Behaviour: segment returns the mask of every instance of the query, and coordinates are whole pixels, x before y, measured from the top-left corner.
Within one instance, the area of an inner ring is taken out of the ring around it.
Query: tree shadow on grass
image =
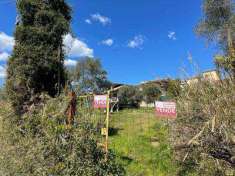
[[[124,130],[121,128],[109,127],[109,136],[113,136],[117,135],[120,130]]]

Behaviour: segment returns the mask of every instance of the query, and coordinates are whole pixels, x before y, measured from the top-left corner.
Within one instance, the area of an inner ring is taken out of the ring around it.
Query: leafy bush
[[[157,100],[158,100],[161,94],[161,90],[160,90],[159,86],[157,86],[153,84],[146,84],[148,85],[144,85],[143,90],[143,99],[148,103],[153,103]]]
[[[171,98],[175,99],[176,98],[180,95],[181,87],[181,81],[179,80],[170,80],[167,88],[167,95]]]
[[[126,86],[118,90],[117,97],[118,95],[120,105],[126,107],[138,107],[139,102],[141,101],[142,97],[141,93],[137,87],[131,86]]]
[[[40,175],[62,176],[67,175],[81,175],[88,176],[92,175],[97,176],[124,175],[125,173],[122,167],[117,162],[116,164],[115,156],[110,150],[107,162],[104,156],[105,153],[103,149],[97,145],[97,138],[93,124],[79,119],[75,119],[75,124],[71,127],[65,126],[65,117],[64,112],[67,102],[65,98],[61,97],[60,98],[52,99],[41,109],[36,109],[32,108],[31,112],[26,114],[23,116],[16,116],[11,110],[10,106],[1,107],[0,111],[2,118],[2,125],[0,129],[0,146],[1,150],[0,157],[0,174],[3,173],[6,175],[29,175],[33,176]]]

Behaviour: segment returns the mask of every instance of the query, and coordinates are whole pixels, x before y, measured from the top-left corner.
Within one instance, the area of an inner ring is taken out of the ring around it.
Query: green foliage
[[[142,95],[143,93],[143,99],[148,103],[153,103],[157,100],[158,100],[161,95],[161,91],[159,87],[160,86],[157,86],[153,84],[146,84],[148,85],[144,85]]]
[[[216,67],[217,67],[217,69],[221,75],[222,76],[226,78],[228,75],[231,79],[232,77],[232,69],[235,68],[232,64],[233,59],[231,57],[227,56],[226,58],[226,56],[217,55],[214,59]]]
[[[121,106],[134,107],[138,107],[139,102],[142,100],[142,96],[140,90],[139,91],[138,87],[132,86],[126,86],[118,90],[117,95],[119,99],[119,103]]]
[[[175,99],[176,98],[180,95],[181,89],[181,81],[179,80],[170,80],[167,88],[167,95],[171,98]]]
[[[220,66],[224,66],[226,68],[221,68],[227,70],[229,68],[233,73],[235,76],[235,52],[234,48],[235,46],[235,12],[235,4],[233,0],[204,0],[203,3],[203,7],[204,17],[199,23],[196,28],[196,30],[199,35],[204,37],[210,41],[216,41],[220,46],[225,53],[226,57],[215,58],[215,63]],[[231,68],[229,67],[232,66]]]
[[[203,3],[203,8],[204,16],[200,23],[198,25],[196,29],[198,34],[202,36],[207,38],[209,40],[218,40],[223,43],[226,44],[227,40],[227,30],[228,26],[232,28],[234,21],[232,20],[234,17],[234,2],[231,0],[204,0]]]
[[[0,101],[3,100],[5,101],[7,98],[6,91],[4,87],[1,88],[0,86]]]
[[[95,127],[89,122],[77,117],[75,119],[75,123],[72,127],[68,127],[65,123],[65,119],[64,110],[66,109],[67,101],[63,96],[58,98],[49,100],[47,104],[41,109],[33,111],[20,117],[13,114],[7,106],[0,108],[0,115],[3,119],[0,122],[0,145],[1,149],[0,158],[0,173],[5,173],[2,175],[17,175],[21,176],[28,175],[32,176],[47,175],[54,175],[58,176],[71,175],[80,175],[89,176],[93,175],[100,176],[111,176],[124,175],[125,173],[122,167],[116,162],[115,156],[110,150],[109,152],[108,161],[105,161],[104,149],[97,145],[97,137],[95,131]]]
[[[80,93],[84,94],[85,93],[91,93],[89,92],[96,93],[101,93],[110,88],[111,87],[111,83],[108,81],[107,77],[107,73],[102,67],[100,60],[98,59],[87,57],[78,61],[77,65],[75,70],[72,70],[72,80],[77,81],[79,84],[77,88],[78,89]]]
[[[15,45],[12,56],[9,58],[7,73],[7,82],[6,86],[8,95],[17,113],[21,113],[24,112],[23,108],[23,104],[27,103],[34,94],[43,92],[47,92],[49,95],[54,96],[58,93],[61,88],[65,83],[65,73],[63,64],[64,60],[64,54],[62,50],[63,42],[62,38],[69,30],[70,22],[71,18],[70,13],[70,8],[64,0],[57,1],[53,0],[48,1],[38,0],[35,1],[31,0],[17,0],[17,7],[21,21],[17,24],[15,34]]]

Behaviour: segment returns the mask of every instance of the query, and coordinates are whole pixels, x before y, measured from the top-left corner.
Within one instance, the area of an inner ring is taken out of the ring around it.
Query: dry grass
[[[189,173],[205,175],[225,175],[229,172],[235,173],[235,147],[233,143],[233,139],[235,135],[235,113],[234,109],[235,105],[235,92],[233,80],[228,79],[215,82],[211,82],[204,80],[199,80],[199,82],[192,85],[185,85],[181,94],[177,101],[178,105],[178,113],[179,117],[172,127],[172,135],[177,146],[181,145],[181,149],[176,151],[176,158],[181,164],[182,168],[179,172],[179,175],[191,175]]]

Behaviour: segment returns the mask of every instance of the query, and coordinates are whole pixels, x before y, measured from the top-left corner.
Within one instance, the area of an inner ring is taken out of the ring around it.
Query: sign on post
[[[177,116],[176,107],[176,103],[174,102],[166,102],[156,101],[155,104],[155,113],[157,117],[162,118],[160,117],[164,118],[168,118],[175,119]]]
[[[106,108],[107,106],[107,95],[95,95],[94,98],[93,107],[98,109],[99,108]]]
[[[101,128],[101,134],[102,136],[106,136],[107,134],[107,129],[105,128]]]

